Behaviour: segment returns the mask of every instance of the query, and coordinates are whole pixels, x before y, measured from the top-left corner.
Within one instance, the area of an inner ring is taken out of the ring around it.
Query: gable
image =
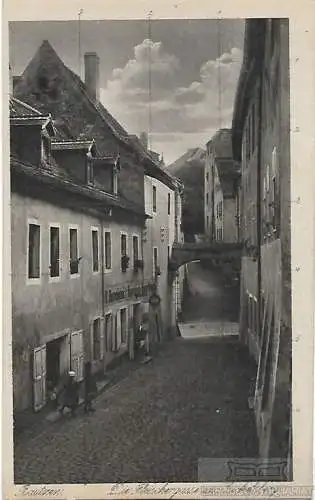
[[[144,169],[140,162],[136,160],[133,148],[129,146],[129,138],[127,133],[114,118],[108,112],[101,103],[93,101],[88,95],[84,84],[62,61],[48,42],[43,43],[25,70],[15,89],[15,96],[22,99],[42,112],[51,113],[52,117],[60,121],[64,120],[67,125],[71,127],[71,133],[74,138],[94,139],[100,156],[111,155],[115,157],[120,153],[121,159],[121,167],[119,189],[121,196],[139,206],[144,206],[144,188],[143,183]]]

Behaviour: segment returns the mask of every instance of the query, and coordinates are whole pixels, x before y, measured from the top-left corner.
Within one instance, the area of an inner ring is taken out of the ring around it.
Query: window
[[[154,272],[155,272],[158,266],[158,249],[159,248],[155,247],[153,249],[153,262]]]
[[[114,168],[113,173],[113,192],[116,196],[118,192],[118,173],[116,168]]]
[[[98,230],[94,229],[93,231],[92,229],[92,259],[93,263],[92,264],[93,272],[98,272],[99,270],[99,249],[98,234]]]
[[[206,180],[208,183],[209,179],[209,174],[207,171],[206,176]]]
[[[29,224],[29,232],[28,255],[28,276],[30,279],[39,278],[40,276],[40,226],[36,224]]]
[[[50,277],[59,277],[60,273],[60,231],[58,227],[50,227]]]
[[[69,232],[70,244],[70,274],[78,274],[79,270],[78,269],[79,260],[78,262],[78,230],[74,228],[70,228]]]
[[[125,234],[121,234],[121,257],[126,256],[127,254],[127,235]]]
[[[93,184],[94,180],[94,173],[93,164],[91,160],[88,160],[87,163],[87,183],[89,184]]]
[[[48,137],[44,136],[42,137],[43,145],[44,157],[49,161],[51,150],[50,139]]]
[[[255,148],[256,130],[255,129],[255,104],[252,105],[251,120],[251,141],[252,139],[251,149],[252,153],[254,152]]]
[[[105,231],[105,237],[104,235],[105,245],[105,268],[106,270],[110,270],[112,266],[111,257],[111,232],[109,231]]]
[[[120,316],[121,334],[121,342],[125,344],[126,342],[127,344],[127,309],[125,308],[120,310]]]
[[[134,235],[133,238],[133,257],[134,265],[139,258],[139,240],[138,236]]]
[[[206,219],[206,223],[208,229],[209,226],[209,217],[207,214]]]
[[[153,186],[152,195],[152,200],[153,212],[156,212],[157,208],[156,190],[156,186]]]
[[[206,205],[210,204],[209,203],[209,193],[206,193]]]
[[[96,318],[93,322],[93,359],[98,361],[101,357],[101,323],[100,318]]]
[[[169,192],[168,194],[168,215],[170,215],[171,211],[171,196]]]
[[[169,261],[170,258],[170,247],[168,244],[167,251],[167,255]]]

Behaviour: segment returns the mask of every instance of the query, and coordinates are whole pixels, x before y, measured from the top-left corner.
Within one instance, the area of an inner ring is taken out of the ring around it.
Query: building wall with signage
[[[152,291],[152,279],[145,279],[141,264],[143,256],[141,226],[108,218],[106,222],[99,217],[66,208],[53,203],[25,196],[13,191],[11,198],[12,260],[12,295],[14,387],[14,411],[21,411],[33,405],[35,392],[35,405],[38,410],[44,403],[49,390],[70,367],[77,371],[78,378],[82,380],[84,361],[91,359],[94,371],[103,370],[116,357],[128,351],[133,331],[134,313],[139,323],[143,308],[148,307],[148,301]],[[128,268],[122,269],[122,252],[129,257]]]
[[[88,342],[89,320],[101,314],[101,296],[100,262],[97,270],[93,271],[92,252],[92,230],[100,231],[100,225],[97,218],[86,215],[39,200],[25,197],[13,192],[11,199],[12,279],[13,354],[14,372],[14,401],[16,410],[22,410],[32,404],[33,383],[32,376],[32,357],[34,349],[62,339],[72,332],[84,332],[84,353],[88,353],[89,346]],[[70,230],[73,238],[72,246],[76,246],[77,258],[82,257],[76,268],[70,269]],[[64,351],[68,349],[66,341],[59,347],[61,358],[67,357]],[[52,261],[52,244],[57,248],[58,260]],[[60,371],[69,368],[64,360],[60,367]],[[50,354],[47,349],[46,356],[49,362]]]

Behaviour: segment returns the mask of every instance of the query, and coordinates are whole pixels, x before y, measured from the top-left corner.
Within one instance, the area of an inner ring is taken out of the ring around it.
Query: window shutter
[[[131,304],[128,308],[128,320],[127,318],[128,324],[128,343],[129,357],[130,359],[134,359],[134,322],[133,311],[133,307]]]
[[[117,314],[116,312],[113,316],[113,325],[112,338],[113,340],[112,345],[112,349],[114,352],[118,350],[117,343]]]
[[[71,337],[71,369],[75,371],[76,375],[76,380],[81,381],[84,376],[84,354],[83,335],[83,331],[75,331],[77,332],[72,332]]]
[[[105,319],[106,318],[102,317],[100,319],[100,359],[102,360],[104,357],[104,353],[105,333]]]
[[[42,345],[44,346],[39,347],[34,350],[33,361],[33,382],[34,404],[34,410],[38,411],[45,405],[46,399],[46,345]]]
[[[90,360],[91,362],[94,358],[94,321],[93,319],[90,323],[89,328],[89,344],[90,356]]]
[[[116,334],[116,338],[117,344],[116,349],[117,351],[120,347],[122,339],[121,330],[120,312],[120,310],[118,310],[116,314],[117,323]]]

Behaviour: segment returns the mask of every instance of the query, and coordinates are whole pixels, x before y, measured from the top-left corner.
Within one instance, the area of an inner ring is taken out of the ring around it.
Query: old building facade
[[[252,395],[260,444],[260,455],[266,457],[291,457],[291,302],[290,247],[290,135],[289,98],[289,35],[288,20],[275,19],[253,20],[246,21],[244,57],[236,98],[233,122],[233,145],[235,160],[241,162],[242,172],[240,191],[240,227],[241,237],[245,244],[245,253],[242,260],[241,295],[241,312],[240,325],[242,338],[248,345],[257,366],[256,381]]]
[[[38,114],[31,107],[11,98],[11,169],[12,271],[14,406],[17,412],[33,405],[37,411],[45,404],[48,390],[57,385],[60,379],[70,368],[75,370],[79,381],[84,378],[84,362],[90,360],[95,371],[103,371],[113,358],[128,352],[132,345],[134,330],[154,288],[154,282],[143,280],[141,237],[146,217],[144,212],[139,212],[129,204],[118,199],[102,180],[99,170],[115,171],[116,163],[114,158],[94,158],[95,144],[90,141],[56,141],[55,129],[49,116]],[[86,183],[80,182],[72,175],[69,165],[86,169]],[[55,148],[67,150],[66,160],[54,154]]]
[[[157,293],[156,273],[153,267],[153,241],[147,238],[147,221],[152,217],[145,212],[145,175],[149,175],[164,190],[165,174],[154,161],[103,107],[98,100],[98,56],[94,54],[85,54],[85,84],[65,66],[48,42],[44,42],[16,83],[10,103],[11,156],[12,266],[13,339],[14,408],[15,414],[31,407],[38,411],[45,405],[50,390],[57,385],[70,368],[75,370],[78,381],[84,380],[84,361],[92,361],[93,372],[104,372],[119,356],[128,355],[133,359],[134,335],[141,321],[154,323],[156,317],[167,316],[167,309],[170,305],[164,297],[159,305],[151,305],[150,298]],[[174,186],[170,190],[172,214],[162,218],[168,230],[165,235],[171,245],[176,222]],[[163,274],[168,269],[163,253]],[[153,329],[152,340],[160,340]]]
[[[205,186],[204,190],[205,230],[205,235],[212,241],[236,242],[238,238],[237,225],[237,190],[236,186],[237,180],[240,174],[232,156],[231,130],[227,129],[220,129],[206,145],[207,150],[205,167],[204,172],[204,180]]]
[[[147,239],[150,243],[148,250],[147,261],[151,263],[151,267],[157,288],[157,292],[161,300],[161,309],[160,326],[157,325],[158,318],[156,318],[156,326],[160,331],[158,337],[169,335],[174,328],[178,317],[181,311],[183,296],[183,286],[185,269],[182,267],[174,277],[169,269],[169,261],[171,257],[173,244],[182,242],[183,240],[180,223],[181,219],[181,200],[182,186],[177,180],[165,172],[165,179],[162,183],[161,181],[148,175],[145,176],[145,207],[146,213],[151,216],[146,223],[147,229],[146,234]]]

